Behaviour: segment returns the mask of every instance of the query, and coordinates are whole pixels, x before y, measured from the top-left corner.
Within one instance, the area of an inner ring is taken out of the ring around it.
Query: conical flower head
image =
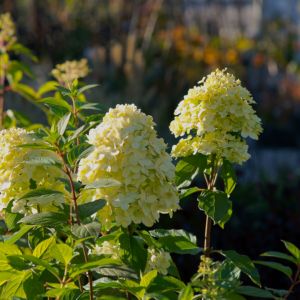
[[[72,84],[73,81],[87,76],[89,72],[89,69],[87,59],[83,59],[79,60],[67,61],[61,64],[57,64],[51,73],[59,83],[65,86],[68,85]]]
[[[21,199],[24,195],[37,188],[42,189],[50,189],[62,192],[65,192],[64,185],[57,178],[64,177],[63,173],[56,166],[39,164],[38,159],[46,158],[55,161],[59,158],[52,152],[47,150],[33,149],[25,147],[18,147],[22,145],[37,143],[38,141],[33,135],[28,133],[25,129],[17,128],[0,130],[0,211],[7,206],[10,201],[14,200],[12,211],[24,213],[30,213],[35,211],[36,207],[36,203]],[[59,206],[64,200],[63,194],[58,194],[54,199],[45,198],[45,202],[39,204],[41,210],[46,210],[52,206]]]
[[[262,130],[261,122],[252,107],[254,101],[251,95],[247,89],[241,86],[240,81],[224,70],[218,69],[200,81],[198,85],[188,91],[188,93],[180,103],[175,111],[175,119],[171,122],[170,127],[171,132],[177,137],[182,137],[177,145],[173,147],[172,152],[173,156],[178,157],[199,153],[207,155],[214,154],[235,163],[242,163],[250,157],[245,139],[249,137],[253,139],[257,139]]]
[[[132,223],[141,223],[151,227],[159,218],[160,213],[171,213],[178,208],[178,196],[173,183],[175,170],[170,157],[166,151],[166,145],[163,140],[157,137],[152,117],[144,114],[134,105],[118,105],[104,116],[102,123],[90,131],[88,137],[88,141],[95,149],[85,158],[80,161],[78,173],[79,180],[86,184],[90,184],[100,180],[110,178],[120,183],[116,186],[96,189],[91,195],[93,199],[105,199],[108,205],[99,212],[100,221],[107,224],[114,222],[125,227]]]
[[[16,30],[15,25],[9,13],[5,13],[0,15],[0,50],[4,51],[10,47],[10,46],[16,42]]]

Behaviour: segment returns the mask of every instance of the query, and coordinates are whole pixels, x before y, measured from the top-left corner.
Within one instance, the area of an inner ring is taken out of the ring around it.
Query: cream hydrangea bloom
[[[245,139],[249,137],[253,139],[257,139],[262,130],[261,123],[251,105],[255,102],[248,90],[241,86],[240,81],[224,70],[218,69],[200,81],[198,85],[188,91],[188,93],[180,103],[175,111],[175,119],[171,122],[170,127],[171,132],[177,137],[182,137],[177,145],[173,146],[172,152],[173,156],[178,157],[201,153],[205,155],[215,154],[232,162],[241,164],[250,157]]]
[[[117,180],[121,185],[111,187],[95,189],[90,196],[94,199],[105,199],[108,203],[99,213],[100,221],[108,226],[114,221],[119,225],[126,227],[132,223],[141,223],[151,227],[159,218],[159,213],[170,214],[178,208],[178,194],[173,184],[175,169],[170,157],[166,150],[166,145],[163,140],[157,137],[152,117],[144,114],[134,105],[118,105],[104,116],[102,123],[90,131],[88,137],[88,141],[95,149],[85,158],[80,161],[78,173],[78,179],[85,184],[91,184],[98,180],[108,178]]]
[[[17,200],[35,188],[52,189],[58,191],[65,192],[64,185],[55,178],[64,177],[61,170],[53,166],[47,166],[39,164],[30,164],[25,162],[31,159],[36,158],[47,157],[56,160],[58,159],[54,153],[47,150],[43,150],[18,147],[19,145],[39,142],[24,129],[18,128],[12,128],[10,129],[0,130],[0,142],[1,146],[0,151],[0,211],[5,208],[11,200],[15,200],[12,210],[15,212],[27,213],[25,212],[34,212],[36,207],[36,203],[25,200]],[[41,204],[39,204],[41,209],[46,209],[54,205],[58,205],[64,201],[64,197],[58,195],[54,200],[45,198],[45,201]]]
[[[83,78],[87,76],[89,72],[89,69],[87,59],[83,59],[79,60],[67,61],[65,63],[61,64],[57,64],[51,73],[60,84],[65,85],[70,84],[75,80],[81,78]]]
[[[120,249],[119,245],[113,244],[113,243],[109,241],[105,241],[100,245],[96,245],[93,250],[92,253],[98,255],[108,255],[112,258],[116,259],[119,258],[119,253]]]

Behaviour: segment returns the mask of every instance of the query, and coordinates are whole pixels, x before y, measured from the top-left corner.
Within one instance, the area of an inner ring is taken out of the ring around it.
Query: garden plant
[[[70,61],[57,65],[52,72],[54,79],[35,89],[23,83],[23,76],[33,77],[31,70],[23,61],[24,55],[36,61],[30,50],[18,43],[13,22],[9,14],[2,14],[0,18],[0,203],[1,229],[0,256],[0,299],[112,299],[168,300],[217,299],[240,300],[249,298],[288,299],[300,281],[300,250],[290,242],[283,241],[288,253],[270,251],[262,254],[261,259],[255,261],[231,249],[215,249],[211,248],[211,226],[224,227],[234,211],[231,196],[237,182],[234,165],[242,164],[250,158],[247,139],[258,139],[262,129],[261,121],[255,112],[253,98],[237,79],[225,69],[214,71],[192,88],[178,105],[169,129],[179,140],[169,153],[166,143],[158,137],[152,117],[145,114],[133,104],[118,105],[105,113],[100,104],[87,101],[89,90],[98,86],[82,82],[90,71],[86,60]],[[162,214],[174,215],[179,210],[181,201],[188,201],[191,194],[196,194],[199,208],[207,216],[202,240],[197,241],[195,236],[181,229],[153,228]],[[6,93],[17,93],[40,108],[49,125],[33,124],[19,112],[4,109]],[[272,268],[287,276],[291,282],[289,289],[265,287],[261,282],[256,265]],[[189,282],[183,282],[176,266],[172,259],[172,254],[193,255],[200,260],[198,270]],[[202,180],[206,186],[195,185]]]

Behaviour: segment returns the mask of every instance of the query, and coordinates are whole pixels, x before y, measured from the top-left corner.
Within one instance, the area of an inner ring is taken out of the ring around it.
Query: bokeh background
[[[263,122],[264,132],[258,142],[251,144],[252,159],[242,167],[238,167],[239,184],[233,195],[234,203],[234,215],[223,231],[215,227],[213,232],[215,248],[234,249],[253,258],[267,250],[283,250],[280,239],[288,240],[300,246],[300,26],[300,0],[274,1],[270,0],[86,0],[0,0],[0,12],[10,12],[16,22],[20,42],[32,49],[39,59],[39,63],[31,65],[37,77],[29,82],[35,88],[51,78],[49,74],[54,65],[69,59],[87,58],[91,69],[87,82],[101,85],[90,94],[90,101],[98,102],[107,108],[118,103],[136,103],[144,112],[153,115],[160,135],[171,145],[175,142],[168,129],[174,110],[189,88],[193,86],[205,75],[215,68],[226,68],[237,75],[250,91],[257,102],[256,108]],[[161,222],[166,227],[184,228],[196,234],[201,242],[203,238],[204,215],[197,211],[196,199],[189,199],[182,202],[183,209],[177,213],[173,219],[164,218]],[[7,103],[7,108],[20,109],[33,120],[44,122],[41,113],[20,97],[11,95]],[[266,286],[286,288],[288,283],[280,273],[264,270],[263,281]],[[185,256],[176,258],[185,280],[196,270],[197,258]]]

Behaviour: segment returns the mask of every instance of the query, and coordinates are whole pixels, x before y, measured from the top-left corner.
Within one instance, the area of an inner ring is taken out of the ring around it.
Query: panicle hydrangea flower
[[[107,204],[98,214],[102,223],[108,226],[115,221],[117,225],[128,226],[133,222],[137,224],[141,223],[151,227],[159,218],[159,213],[170,214],[179,207],[179,198],[173,182],[175,174],[175,169],[170,156],[166,151],[166,145],[163,140],[157,137],[152,117],[144,114],[134,105],[118,105],[104,116],[102,123],[90,131],[88,137],[88,141],[95,149],[85,158],[79,162],[78,179],[85,184],[91,184],[98,180],[109,178],[120,182],[118,186],[99,188],[89,192],[92,199],[105,199]]]
[[[57,168],[53,166],[49,166],[38,164],[30,164],[25,162],[34,158],[39,158],[46,157],[55,160],[59,160],[53,152],[45,150],[17,147],[23,144],[29,144],[36,143],[39,141],[31,135],[25,129],[17,128],[10,129],[5,129],[0,131],[0,142],[1,146],[0,151],[0,211],[5,208],[11,200],[15,199],[12,209],[14,212],[27,213],[35,212],[36,203],[20,198],[35,188],[51,189],[65,193],[64,184],[56,179],[59,177],[64,177],[63,173]],[[58,206],[64,201],[64,195],[57,195],[54,200],[51,198],[45,200],[40,206],[41,210],[53,209],[53,205]]]
[[[175,111],[175,119],[171,122],[170,127],[171,132],[177,137],[182,137],[177,145],[173,146],[172,153],[173,157],[180,157],[200,153],[206,155],[213,154],[226,159],[232,162],[241,164],[249,159],[248,147],[245,139],[249,137],[256,140],[262,129],[260,120],[251,106],[254,102],[253,98],[247,89],[241,86],[240,80],[237,80],[233,75],[226,72],[226,69],[222,70],[217,69],[199,82],[199,85],[189,90],[188,93],[180,103]]]
[[[65,85],[70,84],[75,80],[86,77],[89,73],[89,69],[87,59],[83,59],[79,60],[67,61],[65,63],[61,64],[57,64],[51,73],[60,84]]]
[[[15,25],[9,13],[5,13],[0,15],[0,50],[4,51],[10,47],[10,46],[16,42],[16,30]]]

